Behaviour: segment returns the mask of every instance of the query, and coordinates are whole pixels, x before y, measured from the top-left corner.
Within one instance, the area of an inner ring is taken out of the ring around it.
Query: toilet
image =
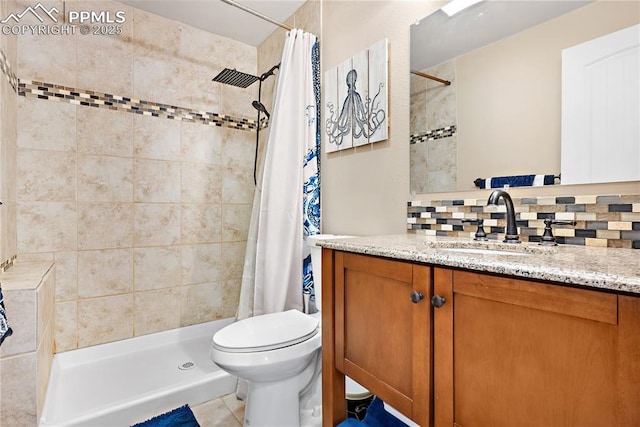
[[[245,406],[244,426],[296,426],[321,426],[321,331],[320,312],[309,315],[296,310],[289,310],[284,312],[267,314],[241,320],[221,329],[213,337],[209,356],[220,368],[233,375],[248,381],[247,400]],[[315,284],[321,283],[321,248],[315,245],[318,240],[346,237],[333,235],[313,235],[306,240],[311,252]],[[367,390],[347,378],[347,395],[365,396]],[[316,286],[316,309],[321,310],[321,287]]]

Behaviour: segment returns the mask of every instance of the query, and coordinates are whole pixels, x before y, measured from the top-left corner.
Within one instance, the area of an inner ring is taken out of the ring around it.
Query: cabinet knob
[[[421,293],[416,291],[412,291],[410,295],[411,300],[413,303],[417,303],[421,301],[424,297],[425,296]]]
[[[446,300],[445,298],[439,295],[434,295],[431,299],[431,303],[435,308],[439,308],[443,306]]]

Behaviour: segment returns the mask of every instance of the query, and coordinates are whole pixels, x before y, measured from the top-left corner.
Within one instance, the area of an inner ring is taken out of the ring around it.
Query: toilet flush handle
[[[424,297],[425,296],[421,293],[416,291],[412,291],[410,295],[411,300],[413,303],[417,303],[421,301]]]

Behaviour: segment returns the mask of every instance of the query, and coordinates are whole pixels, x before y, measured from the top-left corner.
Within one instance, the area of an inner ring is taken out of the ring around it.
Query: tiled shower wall
[[[4,204],[0,205],[0,270],[6,269],[15,259],[17,252],[16,229],[16,193],[15,189],[16,171],[16,159],[17,151],[16,147],[17,133],[16,121],[17,101],[16,67],[17,59],[17,40],[13,37],[0,36],[0,171],[0,201]],[[0,16],[4,17],[15,9],[15,1],[0,1]]]
[[[414,74],[411,75],[410,86],[411,93],[410,104],[410,170],[411,192],[415,194],[443,191],[457,191],[457,158],[455,61],[450,61],[423,71],[425,73],[449,81],[449,85]]]
[[[603,195],[599,196],[534,197],[513,197],[520,240],[535,242],[540,240],[544,230],[544,219],[549,218],[564,221],[576,221],[575,225],[559,225],[552,228],[559,244],[565,244],[640,249],[640,195]],[[407,211],[407,228],[409,233],[454,237],[473,238],[477,226],[462,220],[484,218],[484,229],[490,239],[503,240],[506,226],[506,211],[503,202],[497,207],[487,205],[487,198],[453,200],[409,201]]]
[[[232,129],[239,121],[230,118],[256,117],[250,103],[257,95],[257,87],[241,89],[210,81],[225,66],[256,74],[256,49],[119,3],[106,1],[66,2],[65,9],[125,11],[124,34],[111,36],[85,35],[18,36],[18,72],[26,96],[18,96],[17,177],[17,260],[56,261],[56,342],[58,352],[235,315],[253,192],[254,131]],[[62,11],[62,2],[42,2],[48,7],[56,4]],[[147,109],[148,115],[133,112],[135,108]],[[30,4],[20,0],[18,9]]]

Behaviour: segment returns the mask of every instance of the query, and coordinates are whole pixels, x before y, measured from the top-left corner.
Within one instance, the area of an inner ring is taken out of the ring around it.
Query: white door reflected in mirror
[[[640,25],[635,25],[562,51],[562,98],[561,171],[563,184],[577,184],[595,182],[615,182],[640,180]]]

